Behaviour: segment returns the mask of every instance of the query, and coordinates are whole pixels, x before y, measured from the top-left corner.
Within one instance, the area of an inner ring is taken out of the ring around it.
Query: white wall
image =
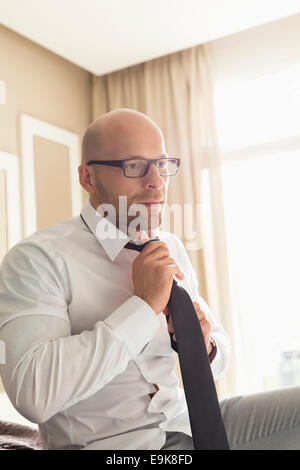
[[[210,43],[210,48],[212,56],[213,69],[216,82],[220,82],[234,77],[237,79],[241,77],[251,79],[267,73],[277,72],[279,69],[283,70],[300,59],[300,13],[286,18],[217,40]]]

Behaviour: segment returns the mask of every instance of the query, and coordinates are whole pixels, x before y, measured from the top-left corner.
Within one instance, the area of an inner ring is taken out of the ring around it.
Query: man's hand
[[[157,315],[166,307],[169,300],[173,281],[173,274],[182,281],[184,278],[184,274],[171,256],[167,245],[161,241],[154,241],[148,243],[134,261],[132,267],[132,278],[134,286],[134,295],[138,296],[148,303]]]
[[[200,306],[197,302],[193,302],[196,311],[200,324],[203,334],[207,350],[208,356],[211,352],[213,347],[211,342],[210,337],[211,326],[204,313],[200,308]],[[166,315],[170,315],[168,325],[168,329],[170,333],[172,333],[173,340],[176,341],[176,336],[174,331],[174,327],[172,317],[169,311],[168,307],[167,307],[162,311]]]

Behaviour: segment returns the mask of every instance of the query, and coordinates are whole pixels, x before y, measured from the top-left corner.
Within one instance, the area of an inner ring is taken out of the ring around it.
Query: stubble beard
[[[115,221],[113,220],[117,228],[127,234],[128,234],[128,229],[130,225],[139,215],[138,211],[137,214],[132,216],[124,213],[120,221],[119,208],[119,199],[116,199],[114,195],[104,188],[97,178],[95,184],[96,188],[96,195],[98,199],[98,205],[105,204],[111,204],[115,209]],[[163,220],[163,209],[156,215],[154,211],[153,215],[150,207],[147,211],[148,211],[148,215],[147,220],[142,220],[142,224],[138,224],[136,227],[136,231],[144,230],[146,228],[151,237],[151,231],[158,229],[162,226]],[[127,212],[131,204],[136,204],[131,202],[127,200]],[[126,216],[124,220],[124,215]]]

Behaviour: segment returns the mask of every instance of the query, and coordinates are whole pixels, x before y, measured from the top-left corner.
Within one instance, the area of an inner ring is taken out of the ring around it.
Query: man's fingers
[[[163,309],[163,313],[166,315],[169,315],[170,313],[168,306],[166,306],[164,310]]]
[[[171,269],[173,273],[178,279],[183,280],[184,280],[185,276],[183,272],[181,271],[179,267],[176,263],[174,259],[169,256],[165,256],[156,260],[156,262],[164,265]]]
[[[178,266],[175,261],[170,255],[169,248],[164,242],[160,241],[154,241],[148,243],[143,249],[139,255],[144,258],[151,257],[151,261],[160,261],[165,263],[169,267],[173,270],[173,274],[180,280],[184,280],[185,276]]]
[[[206,319],[206,317],[204,313],[201,309],[199,303],[195,302],[193,302],[200,324],[203,334],[204,338],[209,342],[211,326],[210,322]],[[168,328],[168,330],[172,335],[173,340],[176,341],[176,337],[175,332],[172,316],[170,312],[168,307],[166,307],[163,311],[164,315],[169,315]]]
[[[166,248],[168,251],[168,248],[166,244],[164,242],[160,241],[154,241],[147,243],[147,244],[140,253],[140,257],[144,257],[152,253],[160,248]]]
[[[184,280],[185,276],[183,272],[180,269],[173,259],[169,258],[164,261],[167,263],[165,264],[173,270],[173,273],[178,279],[183,280]]]
[[[210,323],[206,318],[205,314],[204,313],[201,309],[199,303],[195,302],[193,302],[197,315],[199,320],[203,335],[207,348],[209,352],[210,340],[211,325]]]
[[[176,341],[176,337],[174,327],[173,320],[171,315],[171,313],[169,317],[168,328],[169,332],[171,333],[174,341]]]
[[[197,314],[198,318],[200,321],[206,318],[205,315],[205,314],[201,309],[199,303],[194,301],[193,304]]]
[[[185,277],[183,272],[179,269],[179,268],[176,264],[174,265],[168,265],[168,266],[172,271],[175,276],[179,279],[182,280],[184,280]]]
[[[175,329],[174,331],[174,327],[173,320],[171,315],[171,313],[169,317],[168,328],[171,333],[174,333]]]
[[[204,319],[200,321],[200,324],[204,337],[208,336],[210,334],[211,326],[209,322],[207,321],[209,320]]]
[[[176,341],[175,331],[173,321],[172,316],[170,312],[168,307],[166,307],[163,311],[163,312],[165,315],[169,315],[168,324],[168,331],[174,336],[172,336],[174,341]]]

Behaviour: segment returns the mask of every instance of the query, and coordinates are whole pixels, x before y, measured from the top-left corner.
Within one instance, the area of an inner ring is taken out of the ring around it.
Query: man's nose
[[[165,179],[167,178],[159,176],[159,171],[157,167],[153,162],[150,166],[148,171],[144,178],[142,178],[145,186],[148,187],[162,188],[165,184]]]

